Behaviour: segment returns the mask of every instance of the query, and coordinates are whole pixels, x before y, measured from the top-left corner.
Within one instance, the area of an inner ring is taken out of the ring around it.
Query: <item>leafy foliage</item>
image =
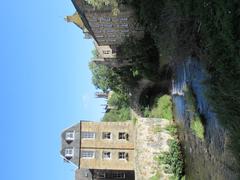
[[[105,114],[102,120],[102,121],[106,122],[110,122],[125,121],[130,120],[131,116],[130,115],[130,110],[129,106],[128,108],[126,107],[122,107],[124,108],[117,109],[113,109],[106,113]]]
[[[112,92],[112,93],[109,99],[108,100],[108,105],[114,108],[115,109],[111,109],[109,112],[105,113],[104,117],[103,117],[102,121],[108,122],[117,121],[124,121],[129,120],[131,119],[131,115],[130,110],[129,101],[128,97],[122,94],[117,94],[116,92]]]
[[[111,106],[117,107],[117,109],[119,109],[125,107],[129,107],[129,101],[128,97],[121,94],[116,94],[118,93],[113,92],[110,97],[108,101],[108,104]]]
[[[122,93],[124,90],[123,83],[122,85],[121,79],[117,73],[111,69],[103,65],[98,65],[93,62],[89,62],[89,67],[92,73],[92,81],[95,87],[100,89],[105,92],[110,90],[114,90],[116,92]]]
[[[115,15],[119,14],[120,11],[118,7],[118,1],[116,0],[85,0],[87,3],[98,9],[100,9],[104,7],[105,6],[109,6],[113,9],[112,10],[113,15]]]
[[[159,77],[159,63],[158,58],[159,60],[158,51],[153,40],[149,34],[146,34],[143,39],[137,39],[133,37],[130,37],[125,40],[123,44],[118,47],[118,54],[117,54],[120,59],[128,59],[130,64],[132,64],[129,68],[129,74],[132,74],[132,77],[135,79],[145,78],[151,80],[157,80]]]
[[[159,76],[158,69],[158,51],[154,45],[153,41],[150,36],[145,36],[143,39],[139,40],[130,36],[123,44],[118,47],[118,53],[119,59],[129,59],[129,66],[123,66],[118,68],[114,67],[108,67],[104,65],[98,64],[93,63],[95,62],[90,62],[89,67],[92,72],[92,80],[94,85],[105,92],[109,90],[113,90],[115,92],[119,94],[125,94],[125,95],[129,94],[130,90],[136,86],[138,81],[143,78],[151,80],[157,80]],[[94,51],[93,53],[94,57],[96,54]]]
[[[169,174],[173,173],[176,178],[176,179],[180,179],[183,175],[184,171],[183,172],[184,163],[183,158],[178,140],[171,140],[169,141],[169,145],[170,149],[169,152],[165,152],[159,155],[158,157],[158,161],[160,165],[165,165],[165,172]]]
[[[177,128],[175,124],[171,124],[165,128],[166,131],[167,129],[168,133],[169,131],[172,136],[176,136],[177,132]]]

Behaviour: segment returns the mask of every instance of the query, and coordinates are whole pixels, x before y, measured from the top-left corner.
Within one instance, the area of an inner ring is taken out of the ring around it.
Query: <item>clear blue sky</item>
[[[43,0],[39,1],[25,0],[19,1],[2,1],[0,8],[0,42],[1,46],[0,61],[0,119],[1,123],[0,128],[1,146],[0,151],[1,157],[0,180],[74,180],[74,167],[72,165],[64,163],[59,154],[60,148],[60,134],[63,129],[77,122],[82,119],[99,120],[102,116],[102,101],[94,98],[95,89],[91,83],[91,75],[88,69],[88,62],[91,56],[91,51],[93,47],[92,41],[83,39],[83,34],[75,25],[66,23],[63,19],[65,15],[73,14],[74,10],[71,0]]]

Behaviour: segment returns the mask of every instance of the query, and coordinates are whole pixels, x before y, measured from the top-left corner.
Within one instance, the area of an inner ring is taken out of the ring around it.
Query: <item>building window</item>
[[[84,139],[95,139],[95,132],[81,132],[81,138]]]
[[[93,159],[95,156],[95,151],[81,151],[81,158],[86,159]]]
[[[105,42],[105,39],[98,39],[98,42]]]
[[[101,179],[105,179],[106,177],[106,173],[104,172],[97,172],[95,176],[95,178]]]
[[[111,38],[117,37],[113,34],[108,34],[108,37]]]
[[[125,132],[119,132],[119,137],[117,137],[121,140],[128,140],[128,134]]]
[[[104,160],[108,160],[111,159],[111,152],[103,151],[102,156],[102,157]]]
[[[105,36],[101,35],[96,35],[96,38],[103,38]]]
[[[111,132],[103,132],[102,135],[102,139],[112,139],[112,135]]]
[[[93,28],[99,28],[101,25],[93,23],[92,23],[89,25]]]
[[[64,152],[65,156],[66,157],[73,157],[74,155],[74,149],[72,148],[69,148],[65,149],[65,154]]]
[[[121,24],[120,27],[128,27],[128,24]]]
[[[93,29],[94,32],[97,33],[102,33],[102,31],[97,29]]]
[[[128,153],[124,152],[119,152],[118,155],[118,159],[121,160],[127,160],[128,158]]]
[[[123,17],[118,19],[121,21],[127,21],[129,19],[127,17]]]
[[[103,50],[103,54],[110,54],[110,50]]]
[[[127,29],[124,30],[121,30],[122,33],[126,33],[130,31]]]
[[[113,26],[112,24],[104,24],[103,27],[105,27],[109,28]]]
[[[70,131],[66,132],[65,136],[65,140],[70,141],[74,140],[75,132],[73,131]]]
[[[106,30],[105,31],[105,32],[110,33],[116,32],[116,30],[112,29],[108,29]]]
[[[125,173],[120,172],[116,172],[112,174],[112,178],[120,179],[124,179],[125,177]]]
[[[100,16],[99,21],[103,21],[101,22],[106,21],[108,22],[111,21],[111,18],[107,17],[101,17]]]
[[[117,40],[115,39],[108,39],[109,42],[115,42]]]

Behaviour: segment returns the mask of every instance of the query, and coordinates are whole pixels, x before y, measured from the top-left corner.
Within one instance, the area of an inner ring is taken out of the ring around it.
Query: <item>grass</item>
[[[194,95],[192,89],[187,86],[185,86],[184,91],[184,95],[187,103],[187,108],[188,112],[192,114],[192,118],[190,122],[190,127],[192,131],[200,140],[204,140],[204,135],[205,131],[203,121],[197,110],[197,103]]]
[[[157,175],[155,175],[151,177],[150,180],[159,180],[160,177]]]
[[[204,140],[204,127],[199,117],[198,115],[192,122],[191,120],[190,127],[194,133],[199,139]]]
[[[171,97],[169,95],[165,95],[158,98],[157,98],[152,108],[151,109],[147,107],[147,108],[144,109],[144,116],[154,118],[161,118],[169,120],[171,120],[173,119],[172,106]]]

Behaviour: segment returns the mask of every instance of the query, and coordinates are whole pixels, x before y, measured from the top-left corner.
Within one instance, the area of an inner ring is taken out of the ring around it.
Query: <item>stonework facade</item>
[[[129,6],[119,4],[119,12],[117,15],[113,15],[111,6],[105,6],[100,9],[95,8],[90,5],[84,0],[72,0],[75,7],[76,11],[72,16],[68,16],[65,18],[67,22],[71,22],[80,27],[85,35],[85,38],[89,38],[92,37],[95,41],[95,46],[97,50],[99,57],[93,60],[96,64],[102,64],[113,67],[120,67],[129,65],[128,60],[116,59],[117,47],[124,42],[127,37],[132,36],[139,38],[142,38],[144,34],[143,28],[137,23],[136,17],[133,9]]]
[[[143,28],[139,26],[136,20],[134,12],[132,8],[128,6],[123,5],[119,5],[120,12],[115,16],[112,12],[112,8],[109,6],[105,6],[100,9],[95,8],[91,6],[84,0],[72,0],[73,3],[85,26],[88,30],[99,46],[108,45],[112,47],[121,44],[125,39],[127,37],[131,35],[136,36],[142,36],[143,32]]]

